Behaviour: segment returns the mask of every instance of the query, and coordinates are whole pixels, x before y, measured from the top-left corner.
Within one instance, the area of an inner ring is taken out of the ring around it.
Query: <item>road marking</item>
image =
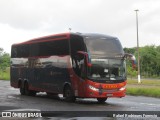
[[[140,103],[140,104],[152,106],[156,106],[156,108],[158,104],[159,106],[160,104],[147,103]]]

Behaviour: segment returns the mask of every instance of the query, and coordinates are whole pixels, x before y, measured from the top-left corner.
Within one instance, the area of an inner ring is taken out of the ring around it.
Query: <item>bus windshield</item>
[[[122,59],[91,59],[91,62],[92,66],[88,68],[88,77],[89,79],[98,80],[125,80],[126,78],[126,64],[124,60]]]
[[[86,38],[85,36],[85,41],[88,53],[90,53],[91,57],[91,58],[104,57],[115,57],[115,56],[124,54],[122,47],[118,39],[118,38],[107,36],[87,36]]]
[[[118,39],[119,38],[108,36],[103,35],[99,35],[93,36],[95,35],[89,36],[89,35],[85,37],[85,41],[88,54],[89,54],[89,58],[91,62],[92,66],[88,68],[88,77],[89,79],[98,80],[125,80],[126,78],[126,70],[125,59],[124,61],[123,56],[124,52],[120,42]]]

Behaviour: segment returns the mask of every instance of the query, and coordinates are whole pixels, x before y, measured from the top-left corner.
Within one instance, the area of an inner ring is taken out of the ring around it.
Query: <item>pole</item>
[[[138,29],[138,10],[139,12],[138,8],[136,11],[135,9],[136,15],[136,19],[137,33],[137,45],[138,59],[138,83],[141,83],[140,72],[140,60],[139,47],[139,42]]]

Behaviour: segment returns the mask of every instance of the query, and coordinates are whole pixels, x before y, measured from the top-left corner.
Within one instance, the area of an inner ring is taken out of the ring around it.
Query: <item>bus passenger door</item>
[[[78,94],[80,97],[84,97],[85,95],[85,81],[86,71],[85,60],[85,56],[82,54],[77,54],[77,63],[76,67],[77,71],[76,70],[77,73],[75,74],[77,74],[79,78],[78,83]]]

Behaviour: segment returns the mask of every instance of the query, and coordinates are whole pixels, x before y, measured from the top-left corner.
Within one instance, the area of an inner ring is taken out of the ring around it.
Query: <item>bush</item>
[[[10,68],[8,68],[10,67],[6,68],[6,70],[2,71],[1,69],[0,71],[0,80],[10,80]]]

